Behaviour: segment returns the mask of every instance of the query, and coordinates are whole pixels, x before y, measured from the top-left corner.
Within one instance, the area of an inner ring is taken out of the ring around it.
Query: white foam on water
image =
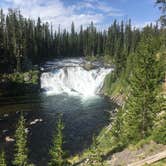
[[[104,79],[108,73],[109,73],[113,70],[111,68],[107,69],[103,67],[99,67],[95,69],[88,71],[82,67],[80,66],[72,66],[68,67],[64,67],[50,72],[43,73],[41,76],[41,88],[45,90],[47,95],[54,95],[59,94],[66,93],[69,95],[81,95],[79,96],[89,97],[98,95],[102,87],[103,87]]]

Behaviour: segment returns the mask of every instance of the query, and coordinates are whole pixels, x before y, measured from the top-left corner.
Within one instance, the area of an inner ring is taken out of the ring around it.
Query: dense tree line
[[[59,26],[58,30],[54,31],[52,26],[47,23],[42,23],[40,18],[36,21],[29,19],[24,18],[19,11],[15,10],[9,9],[8,14],[4,16],[3,10],[0,11],[0,60],[0,73],[9,72],[18,72],[27,70],[31,68],[35,64],[40,64],[44,60],[51,58],[61,57],[92,56],[107,56],[115,63],[116,69],[116,74],[119,75],[120,71],[124,70],[126,64],[127,56],[136,49],[138,42],[139,42],[142,31],[138,29],[132,27],[130,20],[126,22],[122,21],[120,24],[115,20],[111,26],[106,30],[102,31],[98,31],[92,22],[87,28],[83,28],[83,26],[81,26],[79,31],[76,31],[74,23],[73,22],[71,26],[71,30],[64,29]],[[156,26],[151,26],[151,28],[157,36],[158,32],[159,34],[160,29]]]

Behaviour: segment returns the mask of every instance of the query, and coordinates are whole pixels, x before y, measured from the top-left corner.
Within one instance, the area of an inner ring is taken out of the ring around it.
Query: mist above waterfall
[[[67,60],[52,62],[53,63],[48,62],[46,66],[52,68],[52,70],[48,72],[44,72],[41,76],[41,88],[45,90],[47,95],[54,95],[58,94],[67,93],[68,95],[72,95],[89,96],[95,96],[99,94],[102,87],[103,87],[104,79],[107,74],[111,72],[112,68],[106,68],[97,66],[97,68],[88,71],[82,67],[83,60],[81,59],[67,59]],[[58,68],[54,69],[54,68],[58,66]]]

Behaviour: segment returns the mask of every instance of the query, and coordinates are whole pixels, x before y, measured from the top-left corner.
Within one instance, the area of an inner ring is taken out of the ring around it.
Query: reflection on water
[[[8,157],[12,157],[9,154],[12,154],[12,144],[4,141],[6,136],[11,136],[12,138],[15,130],[15,126],[19,116],[19,111],[24,111],[24,114],[27,121],[27,127],[29,130],[29,141],[28,139],[31,160],[38,165],[44,166],[48,158],[48,151],[52,139],[52,135],[56,127],[57,113],[63,113],[63,119],[65,127],[64,132],[64,148],[70,153],[68,154],[73,154],[77,152],[81,152],[85,148],[86,148],[90,145],[93,134],[98,132],[107,124],[108,120],[108,114],[105,112],[109,109],[114,105],[102,97],[91,98],[87,99],[82,99],[78,97],[70,97],[66,95],[50,96],[46,96],[42,94],[38,95],[30,95],[19,97],[12,97],[0,99],[0,148],[3,144],[5,146],[8,152]],[[34,119],[42,119],[43,121],[33,125],[30,125]]]

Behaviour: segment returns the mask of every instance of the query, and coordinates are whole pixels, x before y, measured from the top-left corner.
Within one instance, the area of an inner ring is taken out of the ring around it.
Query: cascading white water
[[[64,64],[65,67],[41,74],[41,88],[45,90],[47,95],[51,95],[65,93],[71,95],[94,96],[100,93],[100,91],[103,85],[105,76],[109,73],[110,73],[112,69],[106,69],[103,67],[99,67],[95,69],[88,71],[82,67],[80,66],[65,66]]]

